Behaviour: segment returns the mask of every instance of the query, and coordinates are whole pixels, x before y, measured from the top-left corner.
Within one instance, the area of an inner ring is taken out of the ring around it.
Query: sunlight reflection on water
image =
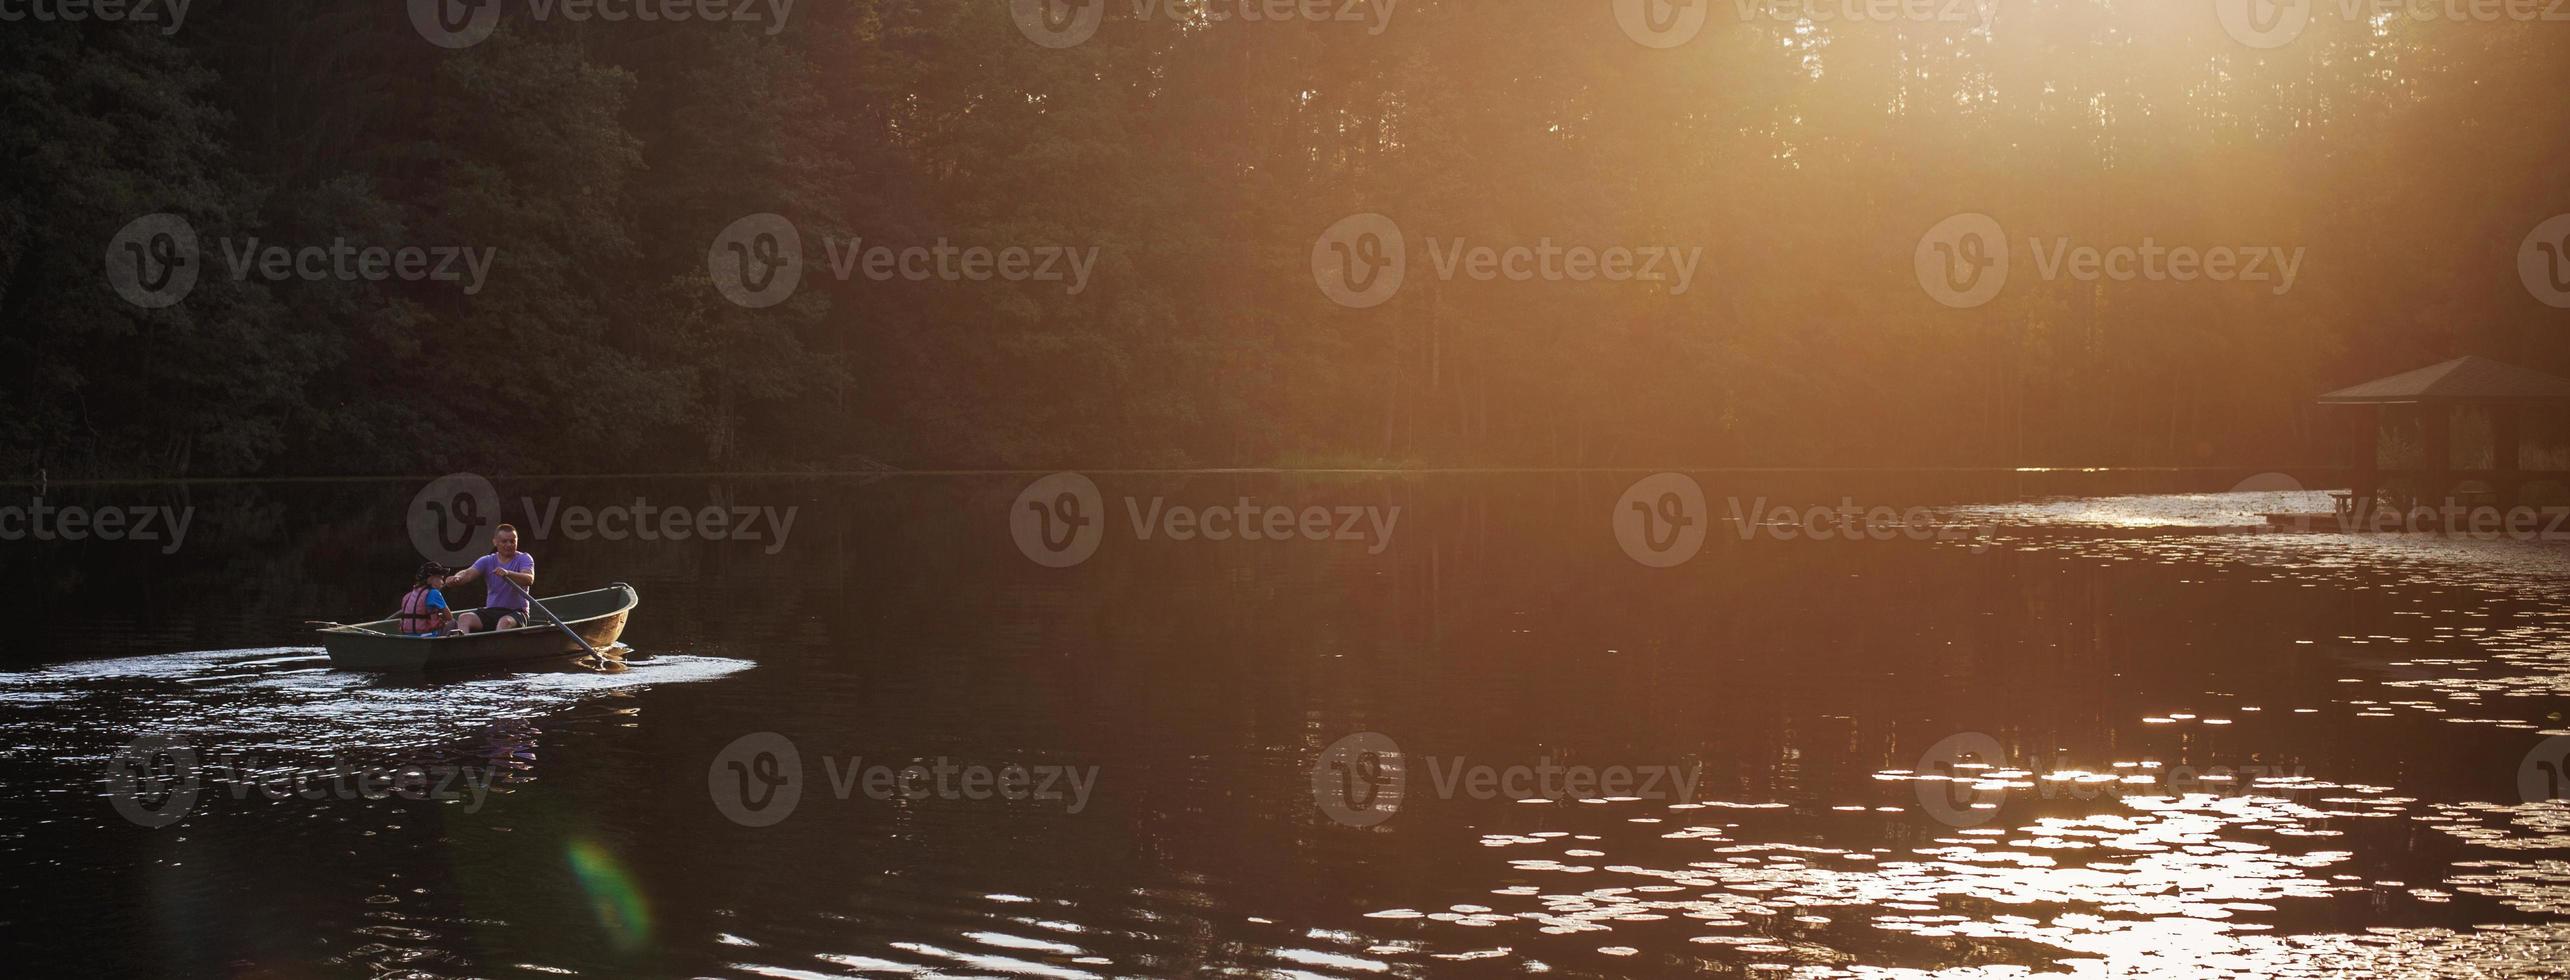
[[[1486,904],[1383,908],[1368,919],[1412,925],[1432,952],[1488,945],[1447,930],[1496,930],[1506,945],[1466,955],[1521,958],[1527,969],[1582,953],[1654,963],[1645,973],[1722,967],[1767,975],[1892,977],[2107,976],[2547,976],[2570,951],[2570,925],[2498,923],[2466,931],[2378,926],[2359,933],[2277,934],[2279,908],[2393,893],[2421,903],[2447,903],[2455,893],[2486,896],[2528,915],[2570,914],[2570,862],[2513,858],[2510,853],[2570,847],[2570,805],[2562,802],[2426,804],[2388,789],[2298,777],[2257,782],[2233,795],[2098,795],[2091,812],[1946,832],[1907,847],[1818,847],[1795,818],[1755,819],[1741,808],[1766,801],[1709,804],[1739,822],[1696,823],[1706,809],[1689,804],[1656,813],[1684,825],[1598,840],[1491,830],[1481,843],[1500,853]],[[2258,514],[2329,509],[2325,494],[2258,493],[2088,499],[1954,510],[1953,519],[1996,524],[2003,548],[2075,559],[2193,566],[2261,581],[2375,592],[2414,611],[2423,635],[2318,637],[2309,642],[2405,648],[2382,664],[2391,680],[2349,683],[2337,708],[2365,717],[2448,713],[2447,721],[2536,730],[2544,720],[2510,716],[2490,698],[2570,692],[2570,613],[2558,586],[2570,573],[2570,552],[2554,545],[2409,536],[2265,533]],[[2370,881],[2361,869],[2371,863],[2337,842],[2359,821],[2411,822],[2491,850],[2492,858],[2458,863],[2441,882]],[[2514,604],[2518,624],[2494,630],[2471,622],[2488,614],[2429,593],[2467,585]],[[1883,822],[1874,834],[1832,829],[1831,838],[1897,839],[1917,814],[1877,818],[1879,799],[1832,807]],[[2023,794],[2032,774],[2018,769],[1957,778],[1964,783]],[[1865,966],[1864,961],[1986,960],[1994,956],[2017,964],[1900,969]],[[2136,720],[2169,725],[2228,725],[2234,720],[2186,713]],[[2168,532],[2138,536],[2062,533],[2063,528]],[[1536,936],[1582,937],[1576,946],[1537,946]],[[2053,776],[2085,783],[2106,777],[2075,770]],[[1877,775],[1898,783],[1926,777],[1894,769]]]

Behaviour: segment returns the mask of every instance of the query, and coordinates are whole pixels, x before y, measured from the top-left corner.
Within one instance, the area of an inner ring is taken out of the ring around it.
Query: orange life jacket
[[[425,587],[416,587],[403,598],[396,620],[401,624],[401,631],[407,634],[427,633],[440,628],[439,620],[447,611],[429,607],[426,600],[430,590]]]

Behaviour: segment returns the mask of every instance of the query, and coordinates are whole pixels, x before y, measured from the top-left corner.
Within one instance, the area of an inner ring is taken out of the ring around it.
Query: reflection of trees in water
[[[949,567],[896,616],[931,626],[887,625],[890,635],[992,613],[1005,655],[982,649],[956,670],[992,694],[984,710],[1039,713],[1008,732],[1110,762],[1111,812],[1124,832],[1095,830],[1176,874],[1210,873],[1259,881],[1277,901],[1338,908],[1371,883],[1431,879],[1472,850],[1467,821],[1554,827],[1598,818],[1556,808],[1513,810],[1432,798],[1425,757],[1517,764],[1544,758],[1598,765],[1703,762],[1703,796],[1813,808],[1848,803],[1915,807],[1907,783],[1873,781],[1876,771],[1917,767],[1923,748],[1958,731],[1990,731],[2023,762],[2098,769],[2140,757],[2199,766],[2299,766],[2326,777],[2388,781],[2455,746],[2345,740],[2344,717],[2269,728],[2241,705],[2279,714],[2333,697],[2334,667],[2296,640],[2403,629],[2389,608],[2351,608],[2338,591],[2299,588],[2287,554],[2270,570],[2207,582],[2218,557],[2175,544],[2174,564],[2115,562],[2108,533],[2084,530],[2026,551],[1887,542],[1744,541],[1720,526],[1696,561],[1666,572],[1639,567],[1616,549],[1603,517],[1615,488],[1546,480],[1479,486],[1436,482],[1302,490],[1329,502],[1379,494],[1406,506],[1400,539],[1379,558],[1319,545],[1201,547],[1114,539],[1077,574],[1038,576],[1001,547],[986,568]],[[1340,735],[1384,731],[1412,755],[1410,803],[1394,821],[1419,847],[1369,850],[1361,867],[1333,862],[1358,840],[1312,807],[1305,767]],[[2173,710],[2228,715],[2236,726],[2149,727],[2140,719]],[[1200,501],[1238,495],[1219,483],[1153,491]],[[999,582],[1001,597],[960,585]]]
[[[331,618],[332,610],[316,603],[327,584],[347,580],[349,566],[332,563],[331,530],[350,519],[351,502],[312,488],[275,485],[210,484],[48,488],[47,503],[98,508],[164,507],[187,514],[184,537],[157,541],[13,541],[0,548],[0,578],[16,586],[0,592],[0,617],[29,626],[24,643],[9,644],[8,663],[34,663],[68,658],[285,642],[304,619]],[[255,635],[246,626],[272,621],[282,628]]]

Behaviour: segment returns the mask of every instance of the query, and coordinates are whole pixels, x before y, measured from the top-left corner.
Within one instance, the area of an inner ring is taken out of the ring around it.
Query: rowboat
[[[527,625],[515,629],[456,636],[416,637],[401,635],[396,618],[360,624],[334,624],[319,631],[324,648],[335,667],[369,670],[422,670],[457,666],[567,659],[583,655],[582,647],[562,627],[566,624],[593,648],[603,651],[615,644],[640,598],[632,586],[619,582],[607,588],[541,599],[541,606],[561,621],[533,612]]]

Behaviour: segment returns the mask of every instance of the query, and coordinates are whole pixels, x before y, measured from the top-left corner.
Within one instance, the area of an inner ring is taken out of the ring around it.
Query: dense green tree
[[[11,151],[0,155],[0,406],[0,454],[15,471],[184,473],[250,471],[272,458],[313,362],[298,333],[266,293],[201,267],[190,303],[146,310],[119,296],[104,273],[110,244],[128,223],[151,214],[177,214],[201,236],[225,234],[250,223],[257,186],[229,163],[222,135],[225,120],[204,95],[220,82],[185,50],[143,30],[20,30],[14,23],[0,40],[0,143]]]
[[[780,25],[540,21],[515,11],[488,41],[453,52],[421,40],[398,5],[205,0],[175,39],[130,25],[11,25],[0,45],[0,252],[0,459],[61,474],[830,469],[877,459],[914,467],[1422,462],[1468,465],[2276,465],[2317,456],[2313,391],[2469,352],[2570,372],[2570,322],[2517,283],[2516,250],[2536,223],[2570,209],[2570,52],[2556,24],[2316,19],[2295,42],[2263,50],[2229,37],[2212,11],[2151,0],[1998,0],[1986,21],[1878,23],[1747,16],[1718,3],[1700,37],[1661,51],[1626,38],[1606,5],[1406,0],[1374,24],[1248,22],[1223,3],[1110,4],[1094,38],[1060,49],[1030,41],[1001,2],[806,0]],[[146,311],[120,300],[99,270],[107,239],[140,214],[182,213],[209,239],[495,248],[498,262],[479,293],[442,283],[272,282],[213,274],[180,306]],[[2144,243],[2302,249],[2295,285],[2047,278],[2027,247]],[[1497,282],[1439,275],[1440,249],[1543,243],[1700,248],[1690,284]],[[840,277],[832,260],[850,242],[1096,249],[1086,285]],[[1409,284],[1381,307],[1342,309],[1314,288],[1310,253],[1323,228],[1364,211],[1392,216],[1408,238]],[[2008,289],[1985,307],[1948,309],[1915,282],[1911,256],[1926,229],[1962,212],[1998,218],[2016,255]],[[730,222],[759,212],[786,215],[805,238],[805,285],[783,305],[745,310],[714,289],[707,250]]]

